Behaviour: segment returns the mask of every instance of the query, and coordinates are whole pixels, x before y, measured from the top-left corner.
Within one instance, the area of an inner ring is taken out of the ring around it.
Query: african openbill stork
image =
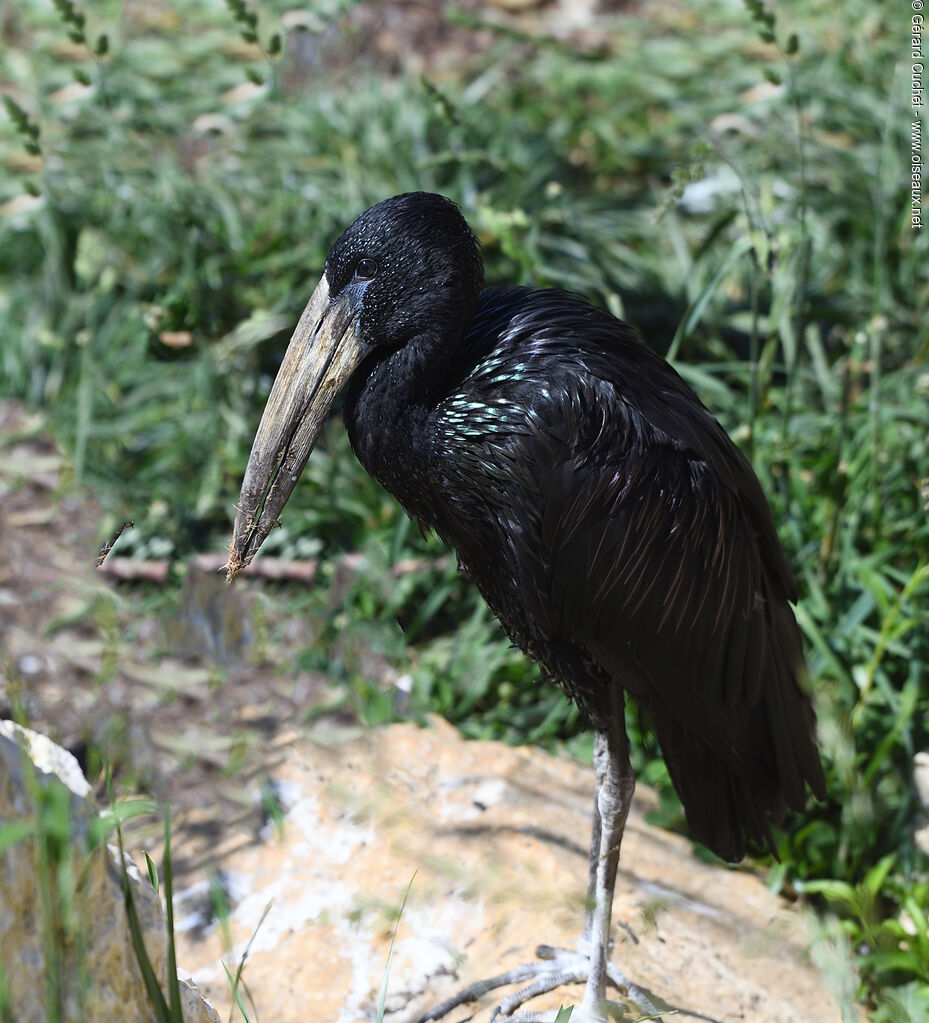
[[[586,983],[580,1018],[604,1019],[611,910],[620,844],[634,786],[623,712],[627,693],[648,713],[694,836],[725,860],[741,859],[748,840],[775,848],[769,821],[804,807],[807,783],[820,799],[825,792],[798,628],[790,604],[796,595],[764,493],[748,461],[682,378],[626,324],[568,292],[520,287],[482,289],[483,267],[477,241],[454,203],[436,194],[410,193],[382,201],[358,217],[331,248],[319,283],[297,326],[265,408],[244,477],[228,567],[230,579],[255,556],[296,485],[334,400],[345,384],[344,418],[353,449],[363,465],[424,528],[432,528],[457,552],[462,572],[472,579],[512,640],[587,713],[595,730],[596,797],[591,848],[589,904],[579,954],[539,965],[535,991],[555,983],[581,961]]]

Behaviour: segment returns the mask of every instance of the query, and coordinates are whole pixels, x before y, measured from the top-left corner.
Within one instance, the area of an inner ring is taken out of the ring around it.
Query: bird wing
[[[694,833],[723,856],[739,859],[744,848],[743,832],[774,847],[765,813],[781,818],[785,804],[801,810],[805,802],[805,779],[821,797],[825,788],[813,737],[813,715],[799,683],[805,671],[799,631],[788,601],[793,591],[770,511],[751,467],[708,412],[662,366],[649,389],[638,392],[597,375],[596,368],[568,379],[560,395],[535,408],[533,435],[518,439],[535,474],[540,558],[519,560],[532,578],[521,579],[520,592],[534,594],[533,615],[549,629],[548,647],[577,649],[587,669],[586,683],[574,674],[579,696],[594,716],[606,705],[601,689],[604,677],[617,681],[648,710]]]
[[[617,683],[646,707],[695,833],[719,854],[736,860],[744,850],[743,832],[760,841],[771,840],[765,814],[781,817],[785,804],[803,807],[806,781],[822,796],[824,784],[813,737],[813,715],[800,683],[804,669],[800,636],[790,605],[794,591],[770,510],[752,467],[684,381],[626,327],[602,313],[574,306],[562,324],[553,310],[501,333],[497,348],[474,367],[452,402],[461,421],[452,427],[457,477],[450,488],[461,500],[462,517],[476,507],[493,528],[483,534],[474,520],[446,532],[472,570],[472,576],[512,637],[583,705],[599,728],[616,706],[609,694]],[[586,335],[578,340],[578,317]]]
[[[644,688],[666,690],[669,679],[704,703],[708,693],[731,706],[758,702],[759,662],[766,650],[764,601],[784,602],[796,597],[767,502],[751,466],[686,383],[626,325],[562,292],[496,292],[484,305],[473,336],[498,339],[493,350],[483,352],[442,409],[438,434],[456,454],[456,478],[446,491],[464,506],[476,504],[497,520],[496,536],[524,606],[500,613],[510,631],[540,632],[536,646],[555,641],[580,645],[637,696]],[[469,547],[467,537],[452,537],[457,548]],[[499,565],[488,564],[488,574],[500,579]],[[516,617],[525,627],[512,629]]]
[[[674,684],[684,691],[673,695],[676,706],[692,694],[703,705],[708,696],[732,705],[757,703],[759,673],[754,659],[761,658],[766,643],[753,633],[763,625],[764,577],[787,575],[780,564],[766,565],[759,535],[765,529],[763,496],[752,494],[758,482],[731,443],[701,404],[681,401],[676,389],[656,387],[637,395],[592,372],[570,378],[533,418],[542,432],[522,439],[538,488],[541,585],[547,590],[550,627],[567,631],[564,639],[581,646],[637,696],[653,696]],[[779,598],[787,599],[781,579]]]

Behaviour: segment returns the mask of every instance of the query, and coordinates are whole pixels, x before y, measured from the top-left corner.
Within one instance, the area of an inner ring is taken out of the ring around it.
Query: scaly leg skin
[[[578,952],[541,946],[537,951],[541,961],[521,965],[507,972],[471,985],[419,1018],[418,1023],[438,1020],[459,1005],[476,1000],[491,990],[525,981],[531,982],[500,1002],[491,1018],[521,1023],[550,1023],[555,1013],[512,1013],[528,1000],[567,984],[585,982],[585,993],[581,1004],[572,1015],[572,1023],[605,1023],[607,1016],[606,988],[608,983],[627,992],[630,1000],[646,1015],[660,1011],[641,989],[628,981],[616,967],[609,963],[609,935],[613,896],[621,842],[635,783],[628,755],[628,742],[620,707],[619,726],[596,732],[594,758],[596,792],[591,848],[589,886],[584,932]]]

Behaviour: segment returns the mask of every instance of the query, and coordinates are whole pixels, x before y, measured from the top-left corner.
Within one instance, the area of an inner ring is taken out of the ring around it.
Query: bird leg
[[[632,797],[635,782],[629,759],[629,748],[620,704],[618,713],[609,716],[618,722],[596,732],[594,751],[596,788],[589,868],[589,884],[584,930],[577,952],[540,945],[537,951],[540,961],[525,964],[486,980],[476,982],[419,1018],[417,1023],[440,1019],[457,1006],[478,999],[490,990],[525,981],[530,983],[500,1001],[490,1019],[519,1019],[522,1023],[543,1022],[552,1018],[554,1014],[511,1014],[528,1000],[566,984],[586,982],[582,1004],[572,1016],[572,1023],[603,1023],[606,1019],[606,984],[624,990],[642,1012],[653,1014],[659,1011],[643,990],[628,981],[609,960],[611,911],[622,837]]]
[[[596,732],[593,758],[596,781],[594,824],[592,829],[588,897],[580,953],[588,956],[590,966],[581,1009],[581,1018],[595,1020],[604,1018],[612,907],[621,843],[635,785],[635,780],[629,758],[629,747],[620,706],[617,724]]]

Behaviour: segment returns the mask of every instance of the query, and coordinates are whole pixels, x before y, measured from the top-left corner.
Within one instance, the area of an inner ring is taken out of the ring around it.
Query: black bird
[[[449,544],[508,634],[589,716],[595,730],[596,795],[590,869],[590,897],[580,953],[540,966],[532,994],[583,974],[587,983],[579,1018],[604,1019],[612,897],[623,830],[634,787],[623,714],[626,693],[648,713],[694,836],[725,860],[741,859],[748,840],[775,848],[769,822],[805,805],[805,784],[821,799],[825,792],[798,628],[790,604],[796,595],[765,496],[748,461],[682,378],[625,323],[563,290],[482,289],[483,269],[478,243],[455,204],[437,194],[411,193],[384,200],[362,214],[332,246],[320,281],[297,326],[264,411],[244,477],[228,567],[229,580],[250,561],[270,531],[302,472],[336,396],[347,381],[344,417],[353,449],[363,465],[423,527],[434,529]]]

